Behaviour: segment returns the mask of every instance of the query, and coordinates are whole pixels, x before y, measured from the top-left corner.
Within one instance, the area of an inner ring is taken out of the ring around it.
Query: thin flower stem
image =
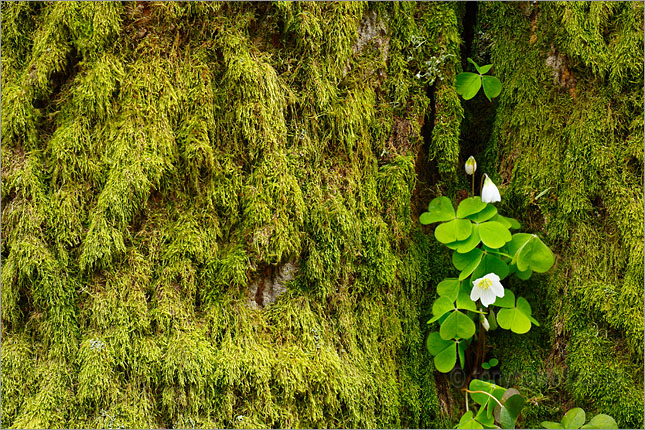
[[[472,195],[474,198],[475,194],[474,187],[475,179],[475,175],[473,171],[472,178]]]
[[[484,394],[490,397],[502,408],[504,407],[500,401],[491,394],[487,392],[478,390],[474,391],[469,390],[465,388],[462,388],[462,391],[466,391],[468,393],[479,393]]]

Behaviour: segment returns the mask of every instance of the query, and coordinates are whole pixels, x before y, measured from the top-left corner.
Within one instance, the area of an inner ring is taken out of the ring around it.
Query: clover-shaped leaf
[[[510,255],[513,256],[511,263],[516,263],[518,271],[524,271],[531,270],[539,273],[543,273],[549,270],[554,263],[555,258],[552,252],[540,239],[537,235],[524,233],[514,234],[508,246]],[[481,225],[480,227],[480,236],[481,234]]]
[[[494,205],[490,204],[486,204],[486,207],[482,210],[476,213],[467,216],[465,217],[477,223],[481,223],[490,219],[497,215],[497,209]]]
[[[487,246],[494,249],[500,248],[513,239],[512,238],[510,231],[501,223],[497,221],[488,221],[483,223],[479,224],[479,233],[481,241]]]
[[[472,228],[470,236],[466,239],[461,241],[457,241],[446,244],[448,248],[455,250],[460,253],[466,253],[474,249],[480,243],[479,228],[479,224],[472,224]]]
[[[428,322],[430,323],[435,321],[441,318],[445,314],[450,311],[455,309],[453,301],[446,297],[439,297],[434,303],[432,308],[433,318]]]
[[[529,303],[524,298],[518,297],[516,306],[512,308],[505,308],[499,311],[497,315],[497,321],[500,327],[504,329],[509,329],[513,332],[519,334],[523,334],[529,331],[532,323],[539,325],[535,319],[531,315],[532,311]]]
[[[472,272],[472,279],[477,279],[482,277],[490,273],[496,273],[500,278],[502,280],[508,276],[509,272],[509,268],[507,264],[498,257],[492,254],[487,253],[481,260],[476,268]]]
[[[452,261],[455,267],[459,270],[461,270],[459,277],[459,281],[466,279],[479,265],[484,255],[483,251],[478,248],[474,248],[469,252],[464,254],[457,252],[453,253]]]
[[[444,196],[433,199],[429,204],[427,212],[422,213],[419,219],[421,224],[431,224],[437,222],[449,221],[455,218],[455,212],[450,199]]]
[[[442,339],[446,340],[456,338],[460,338],[467,339],[473,336],[476,330],[474,322],[465,314],[459,311],[455,310],[445,319],[441,325],[439,333],[440,333]]]
[[[463,218],[479,213],[487,207],[487,203],[483,202],[479,196],[471,197],[462,200],[458,207],[457,212],[457,218]]]
[[[440,282],[437,286],[437,292],[440,297],[447,297],[452,301],[456,300],[460,287],[461,282],[455,278],[448,278]]]
[[[467,239],[471,235],[472,229],[472,224],[469,220],[461,219],[453,219],[453,220],[440,224],[435,230],[435,236],[438,241],[445,244],[459,240],[459,241]]]
[[[484,92],[489,101],[496,97],[501,93],[502,85],[498,78],[491,76],[485,76],[485,74],[489,72],[492,67],[492,64],[480,66],[470,58],[467,59],[474,66],[478,73],[467,72],[463,72],[457,75],[456,80],[456,92],[466,100],[472,99],[479,91],[482,86],[484,88]]]
[[[457,358],[456,348],[456,342],[452,340],[443,340],[438,332],[431,332],[426,341],[426,346],[430,354],[434,356],[434,363],[437,370],[443,373],[448,373],[455,366]]]
[[[479,74],[468,72],[463,72],[458,74],[455,81],[457,95],[458,93],[460,95],[466,100],[472,99],[478,92],[481,87],[482,82]]]

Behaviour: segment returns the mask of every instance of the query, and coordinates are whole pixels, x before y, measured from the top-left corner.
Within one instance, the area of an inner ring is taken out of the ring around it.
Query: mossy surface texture
[[[450,273],[449,255],[418,222],[418,213],[438,194],[454,196],[468,186],[461,177],[463,161],[471,154],[500,186],[503,200],[499,208],[542,236],[559,255],[555,270],[517,285],[534,304],[542,327],[525,336],[491,336],[504,371],[561,372],[563,385],[518,377],[516,387],[532,399],[522,421],[530,426],[560,414],[559,405],[575,405],[614,416],[621,426],[643,426],[643,59],[643,3],[479,3],[470,55],[482,65],[489,59],[505,88],[498,99],[481,112],[474,108],[483,98],[464,103],[455,93],[454,78],[466,64],[462,48],[468,8],[459,3],[346,3],[2,2],[2,426],[18,428],[100,428],[451,427],[463,404],[447,404],[423,341],[436,284]],[[281,292],[267,301],[267,285],[282,278]],[[465,122],[478,119],[489,126],[475,131]],[[463,136],[486,136],[473,147]]]

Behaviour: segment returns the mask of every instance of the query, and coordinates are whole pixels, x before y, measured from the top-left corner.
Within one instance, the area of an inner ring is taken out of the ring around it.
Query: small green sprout
[[[501,93],[502,85],[500,81],[497,77],[485,75],[492,68],[492,64],[481,66],[481,67],[470,58],[467,60],[472,64],[473,64],[478,73],[467,72],[463,72],[457,75],[456,80],[456,92],[466,100],[472,99],[478,93],[480,88],[483,87],[485,94],[489,101],[496,97]]]

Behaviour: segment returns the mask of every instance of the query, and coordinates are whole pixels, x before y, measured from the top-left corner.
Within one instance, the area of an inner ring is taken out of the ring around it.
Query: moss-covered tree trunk
[[[533,300],[541,327],[525,336],[496,334],[489,340],[506,378],[531,399],[520,423],[534,427],[574,405],[613,415],[622,426],[643,426],[643,7],[642,3],[187,3],[47,3],[3,2],[2,19],[2,425],[21,428],[76,427],[452,427],[464,406],[445,375],[436,374],[423,342],[437,282],[451,274],[448,253],[417,220],[432,196],[462,197],[469,188],[461,166],[470,154],[501,187],[504,208],[530,231],[541,232],[559,256],[555,269],[516,287]],[[493,104],[482,97],[463,102],[453,85],[468,56],[492,63],[505,88]]]

